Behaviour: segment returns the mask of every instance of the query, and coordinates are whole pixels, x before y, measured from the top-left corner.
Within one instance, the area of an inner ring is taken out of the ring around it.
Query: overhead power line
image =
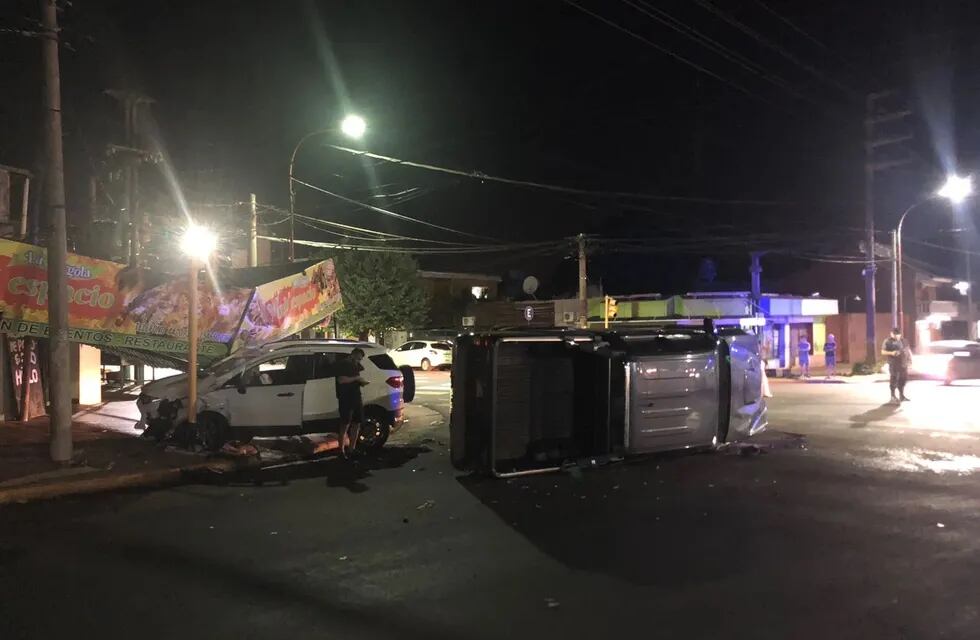
[[[626,4],[697,43],[753,74],[785,90],[794,96],[812,103],[817,104],[816,102],[796,91],[789,83],[742,55],[673,16],[667,12],[641,0],[638,5],[630,0],[621,0]]]
[[[405,253],[421,255],[481,254],[486,253],[496,253],[532,249],[553,249],[566,248],[570,245],[566,239],[534,243],[488,245],[454,248],[433,247],[381,246],[375,246],[296,239],[294,244],[324,248],[378,252]],[[258,237],[272,242],[287,243],[290,239],[264,235]]]
[[[693,203],[700,204],[765,206],[797,206],[798,202],[784,201],[743,199],[725,199],[701,197],[669,196],[632,192],[591,190],[516,179],[490,175],[479,171],[468,171],[411,161],[336,145],[327,145],[335,149],[354,155],[366,157],[404,166],[423,169],[480,180],[533,188],[556,192],[604,198],[619,198]]]
[[[775,107],[775,104],[753,92],[743,86],[724,77],[636,33],[609,19],[590,10],[571,0],[564,0],[564,2],[584,13],[642,42],[666,55],[724,84],[729,86],[754,99]]]
[[[762,0],[755,0],[755,3],[800,35],[822,50],[833,55],[835,57],[847,67],[851,66],[843,56],[820,40],[815,37],[778,12]]]
[[[852,89],[847,87],[835,79],[822,72],[811,65],[804,62],[781,46],[762,35],[757,31],[718,8],[707,0],[694,0],[694,2],[704,9],[758,42],[765,47],[776,52],[786,59],[800,67],[821,80],[838,88],[853,97],[857,93]]]
[[[418,219],[349,198],[296,178],[292,178],[293,181],[303,186],[348,203],[358,205],[359,207],[406,221],[427,226],[456,234],[483,240],[494,241],[499,241],[498,239],[490,237],[458,230],[426,221]]]

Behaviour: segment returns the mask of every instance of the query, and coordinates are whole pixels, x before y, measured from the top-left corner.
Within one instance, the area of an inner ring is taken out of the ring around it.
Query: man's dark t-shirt
[[[337,364],[336,373],[336,392],[338,400],[342,403],[360,404],[361,400],[361,386],[358,382],[346,383],[341,383],[340,378],[343,377],[357,378],[363,370],[363,366],[351,360],[345,360]]]
[[[890,337],[883,342],[883,351],[895,352],[899,352],[898,356],[893,355],[887,356],[889,366],[896,368],[908,368],[908,363],[906,353],[907,346],[902,338],[897,339]]]

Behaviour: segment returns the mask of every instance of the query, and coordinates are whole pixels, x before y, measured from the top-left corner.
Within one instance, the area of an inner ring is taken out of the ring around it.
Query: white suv
[[[365,419],[361,434],[362,445],[379,449],[403,421],[403,405],[414,398],[414,375],[410,369],[399,370],[381,346],[371,343],[334,340],[284,341],[233,354],[200,373],[197,424],[206,448],[217,449],[229,438],[306,433],[336,432],[339,425],[339,410],[335,387],[336,364],[350,357],[353,348],[360,348],[365,352],[363,377],[369,382],[362,389]],[[162,438],[173,428],[186,420],[187,374],[181,374],[146,384],[136,403],[142,417],[135,427],[148,429],[147,434]]]
[[[452,344],[447,341],[426,341],[417,340],[407,342],[388,352],[398,367],[405,366],[421,369],[426,372],[433,368],[449,367],[452,363]]]

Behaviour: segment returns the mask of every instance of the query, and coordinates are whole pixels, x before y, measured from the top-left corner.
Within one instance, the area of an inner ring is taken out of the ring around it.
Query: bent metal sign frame
[[[69,336],[71,341],[101,346],[145,350],[180,355],[187,353],[187,334],[189,275],[153,284],[151,272],[108,261],[68,253],[67,257]],[[225,356],[233,345],[254,344],[257,338],[278,338],[325,319],[343,306],[332,261],[328,260],[306,270],[312,277],[301,274],[256,288],[217,288],[210,277],[198,278],[199,354],[210,359]],[[47,266],[46,249],[0,238],[0,333],[45,338],[49,336]],[[280,300],[304,300],[308,304],[286,305],[287,313],[271,317],[250,307],[269,302],[264,293],[276,292]],[[275,326],[258,326],[264,320]]]

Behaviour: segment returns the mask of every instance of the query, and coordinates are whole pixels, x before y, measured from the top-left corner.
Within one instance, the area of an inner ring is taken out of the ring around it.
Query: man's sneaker
[[[908,398],[904,395],[903,394],[900,398],[900,401],[904,402],[908,402],[911,400]]]

